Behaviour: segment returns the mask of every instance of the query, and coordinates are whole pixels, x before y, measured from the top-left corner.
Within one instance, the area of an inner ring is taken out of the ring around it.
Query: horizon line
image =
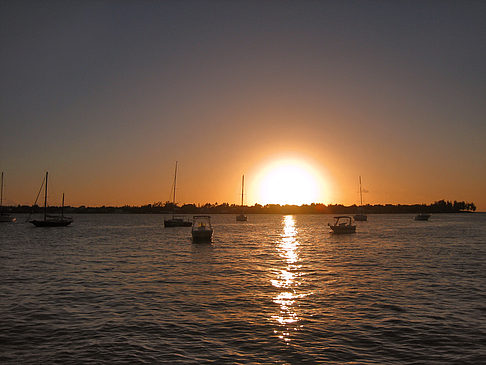
[[[255,207],[298,207],[321,206],[330,207],[328,206],[357,207],[393,206],[430,206],[441,202],[453,204],[454,202],[459,203],[471,204],[475,206],[475,202],[459,201],[455,200],[453,201],[441,199],[430,203],[413,203],[409,204],[399,203],[381,203],[369,204],[371,203],[360,205],[356,204],[346,205],[342,203],[331,203],[327,204],[314,202],[297,205],[298,204],[290,204],[268,203],[264,204],[256,203],[252,205],[243,205],[225,202],[221,203],[216,202],[212,203],[207,202],[203,204],[187,203],[180,205],[168,201],[164,203],[158,202],[136,205],[131,205],[127,204],[123,205],[86,205],[82,204],[77,206],[71,205],[66,205],[63,207],[76,208],[128,208],[137,208],[148,207],[155,208],[172,207],[181,208],[185,206],[193,206],[197,208],[202,208],[206,206],[219,207],[229,206],[230,207],[244,207],[248,208]],[[43,205],[33,204],[17,204],[15,205],[3,205],[4,208],[27,207],[40,207]],[[48,207],[62,207],[59,205],[48,205]]]

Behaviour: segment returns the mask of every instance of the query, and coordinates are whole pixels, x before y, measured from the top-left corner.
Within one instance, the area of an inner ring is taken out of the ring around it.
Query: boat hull
[[[212,229],[210,230],[193,230],[192,233],[192,241],[195,243],[210,243],[212,240],[213,231]]]
[[[428,221],[431,215],[429,214],[420,214],[416,216],[415,216],[414,220],[419,221]]]
[[[247,221],[247,216],[246,216],[242,214],[241,214],[237,216],[236,217],[236,221]]]
[[[330,226],[332,233],[337,234],[349,234],[356,233],[356,226],[352,225],[353,226]]]
[[[190,227],[192,226],[192,222],[188,221],[178,220],[174,220],[170,219],[168,220],[164,220],[164,227]]]
[[[349,216],[337,216],[336,215],[334,224],[328,224],[332,231],[331,233],[338,234],[347,234],[356,233],[356,225],[352,224],[352,218]]]
[[[72,220],[62,219],[58,219],[60,220],[33,220],[29,222],[33,224],[37,227],[62,227],[67,226],[72,223]]]
[[[355,221],[367,221],[367,215],[361,214],[355,214],[357,215],[353,215],[355,216],[353,217]]]

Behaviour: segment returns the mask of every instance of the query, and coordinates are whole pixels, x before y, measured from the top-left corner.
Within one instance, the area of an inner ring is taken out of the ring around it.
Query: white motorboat
[[[335,221],[333,225],[329,224],[328,224],[332,231],[332,233],[338,234],[342,234],[355,233],[356,231],[356,225],[352,224],[352,218],[349,216],[335,216]]]
[[[192,233],[192,239],[194,243],[211,242],[213,233],[213,229],[211,224],[211,220],[210,216],[204,215],[193,216]]]

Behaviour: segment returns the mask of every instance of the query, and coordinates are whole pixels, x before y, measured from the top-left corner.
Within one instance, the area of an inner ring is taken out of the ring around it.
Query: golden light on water
[[[275,316],[274,318],[281,324],[287,324],[296,322],[298,319],[296,313],[292,311],[292,306],[295,302],[294,298],[293,293],[287,292],[283,292],[277,296],[274,300],[274,302],[279,304],[281,309],[281,313],[286,314],[282,316]]]
[[[278,294],[273,298],[273,302],[279,305],[279,313],[271,317],[280,325],[280,328],[273,331],[284,341],[289,342],[291,333],[299,328],[298,324],[299,318],[296,308],[298,299],[304,297],[309,294],[298,293],[297,290],[300,284],[300,268],[298,251],[299,245],[297,238],[297,230],[295,226],[295,221],[293,216],[289,215],[283,218],[283,232],[277,246],[277,251],[279,256],[284,262],[284,267],[276,271],[277,277],[271,281],[272,285],[279,290]],[[281,326],[284,326],[283,330]]]
[[[329,188],[328,184],[317,169],[303,160],[295,158],[289,158],[287,159],[280,159],[267,164],[260,170],[255,179],[253,193],[258,203],[263,204],[298,205],[324,202],[328,202]]]

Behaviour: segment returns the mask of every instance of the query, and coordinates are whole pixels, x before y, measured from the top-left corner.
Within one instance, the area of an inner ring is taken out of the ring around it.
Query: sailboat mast
[[[361,180],[361,176],[359,176],[359,180],[360,192],[360,203],[361,207],[363,205],[362,194],[362,189]]]
[[[3,182],[4,174],[2,170],[1,177],[1,184],[0,201],[0,209],[3,205]]]
[[[48,181],[48,173],[46,170],[45,185],[45,194],[44,211],[44,221],[46,221],[47,217],[47,201],[48,187],[47,189]]]
[[[62,219],[63,217],[64,202],[64,192],[62,195],[62,201],[61,214]]]
[[[243,206],[244,196],[244,175],[242,175],[242,184],[241,199],[241,206]]]
[[[173,187],[173,203],[175,206],[176,200],[176,187],[177,173],[178,161],[176,161],[175,168],[174,178]]]

